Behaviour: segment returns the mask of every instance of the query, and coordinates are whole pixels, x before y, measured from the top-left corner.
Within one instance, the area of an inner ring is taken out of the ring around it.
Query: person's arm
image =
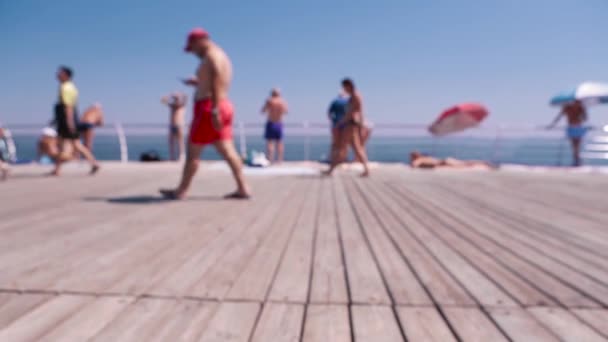
[[[269,105],[269,101],[267,100],[266,100],[260,112],[261,115],[263,115],[267,113]]]
[[[554,128],[560,120],[564,113],[565,112],[561,111],[552,122],[549,126],[546,127],[549,129]]]
[[[221,128],[220,112],[219,105],[219,95],[221,87],[221,81],[219,76],[218,78],[219,71],[215,59],[211,57],[207,59],[210,67],[211,88],[212,116],[212,121],[215,129],[219,131]]]
[[[199,82],[198,78],[196,77],[191,77],[187,79],[183,79],[182,82],[186,85],[195,87],[198,86]]]
[[[65,112],[66,114],[67,125],[71,133],[77,132],[76,131],[76,130],[74,118],[74,106],[68,105],[65,106],[66,110]]]

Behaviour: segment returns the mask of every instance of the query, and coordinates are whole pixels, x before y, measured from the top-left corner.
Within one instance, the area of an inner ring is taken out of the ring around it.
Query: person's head
[[[193,28],[188,35],[186,45],[184,49],[187,52],[192,53],[202,58],[206,56],[208,50],[211,45],[211,40],[210,36],[208,32],[201,28]]]
[[[422,157],[422,154],[418,151],[412,151],[410,154],[410,162],[413,162],[418,159]]]
[[[276,98],[276,97],[280,97],[280,90],[277,88],[273,88],[271,91],[271,97]]]
[[[344,78],[341,83],[344,91],[347,95],[352,95],[355,91],[355,86],[353,80],[349,78]]]
[[[60,66],[57,71],[57,79],[61,82],[65,82],[71,80],[73,76],[73,70],[70,68],[66,66]]]

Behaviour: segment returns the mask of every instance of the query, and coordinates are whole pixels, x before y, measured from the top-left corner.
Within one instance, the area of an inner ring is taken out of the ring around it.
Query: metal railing
[[[531,125],[515,125],[481,126],[461,133],[439,138],[429,135],[424,124],[392,123],[378,123],[373,126],[368,151],[371,160],[390,162],[402,162],[407,160],[409,152],[414,149],[432,155],[443,157],[451,156],[459,158],[487,160],[498,163],[513,163],[557,166],[570,164],[569,146],[561,128],[548,130],[544,127]],[[166,156],[166,137],[169,130],[165,124],[147,123],[117,123],[96,129],[95,153],[102,159],[124,161],[137,160],[140,154],[147,150],[157,150]],[[317,160],[327,157],[330,132],[328,123],[303,121],[299,123],[285,123],[286,160]],[[235,125],[235,138],[239,151],[244,155],[251,150],[264,151],[263,135],[264,123],[238,122]],[[40,134],[41,126],[26,124],[5,125],[11,129],[18,148],[18,155],[23,159],[33,158],[36,138]],[[586,151],[585,157],[608,161],[608,145],[601,147],[596,146],[601,139],[607,139],[600,128],[591,132],[588,145],[596,150]],[[206,159],[215,159],[220,157],[209,151]]]

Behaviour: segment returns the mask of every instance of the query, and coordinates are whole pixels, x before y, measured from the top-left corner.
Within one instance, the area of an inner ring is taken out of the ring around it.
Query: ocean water
[[[458,136],[439,139],[427,136],[401,136],[381,135],[371,137],[367,147],[370,160],[380,162],[407,162],[411,151],[415,150],[438,157],[453,157],[463,159],[485,160],[497,163],[510,163],[528,165],[561,166],[571,165],[571,152],[567,141],[562,136],[542,137],[521,136],[509,137]],[[295,135],[285,137],[285,157],[286,161],[311,160],[324,160],[328,154],[330,139],[329,135],[318,135],[308,136]],[[167,137],[161,134],[139,134],[126,135],[129,160],[134,161],[139,160],[140,155],[147,151],[157,151],[163,159],[168,158]],[[93,152],[99,160],[120,160],[120,146],[116,135],[100,135],[96,137]],[[36,135],[14,133],[14,140],[17,147],[18,158],[23,161],[36,159]],[[265,151],[265,142],[259,135],[250,134],[246,136],[246,150]],[[211,146],[203,152],[202,159],[211,160],[221,159]],[[600,161],[585,161],[590,165],[608,165],[608,163]],[[237,149],[240,144],[240,138],[236,137]]]

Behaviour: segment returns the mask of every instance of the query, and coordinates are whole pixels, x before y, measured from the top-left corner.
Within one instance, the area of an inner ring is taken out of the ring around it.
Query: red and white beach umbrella
[[[433,135],[440,136],[465,130],[469,128],[477,126],[482,121],[489,115],[488,110],[482,105],[474,103],[463,103],[450,108],[443,112],[434,122],[429,128],[429,130]]]

